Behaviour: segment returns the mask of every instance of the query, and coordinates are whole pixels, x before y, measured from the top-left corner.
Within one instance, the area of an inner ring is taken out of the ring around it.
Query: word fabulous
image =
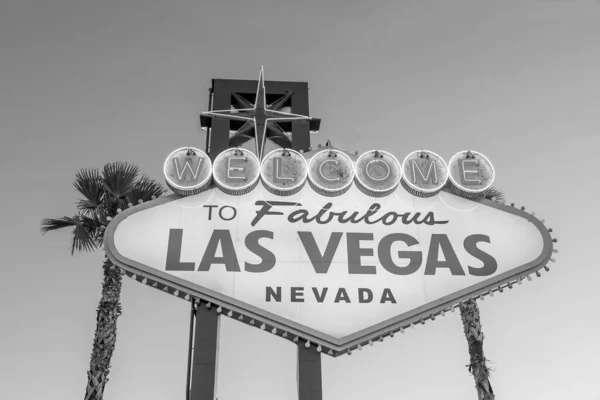
[[[321,195],[332,197],[344,194],[354,183],[362,192],[374,197],[383,197],[393,192],[400,185],[410,193],[420,197],[429,197],[439,193],[447,184],[453,192],[467,197],[476,195],[486,190],[492,185],[495,174],[492,164],[483,154],[469,151],[460,152],[454,155],[448,164],[438,155],[429,151],[415,151],[409,154],[401,164],[391,153],[379,150],[365,152],[357,158],[337,149],[325,149],[309,157],[290,149],[278,149],[270,152],[260,161],[252,152],[237,148],[228,149],[219,154],[212,163],[209,157],[201,150],[192,147],[177,149],[168,156],[164,164],[164,173],[167,184],[175,193],[185,196],[197,194],[209,188],[212,182],[225,193],[233,195],[242,195],[252,191],[260,180],[269,192],[281,196],[288,196],[301,190],[308,181],[310,187]]]

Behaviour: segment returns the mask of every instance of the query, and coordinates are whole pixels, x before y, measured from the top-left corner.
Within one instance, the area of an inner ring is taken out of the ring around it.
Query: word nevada
[[[390,153],[380,150],[369,151],[357,157],[337,149],[327,148],[310,155],[289,149],[279,149],[269,152],[261,161],[249,150],[232,147],[219,154],[213,163],[206,153],[196,148],[187,147],[175,150],[166,159],[163,170],[167,184],[175,193],[185,196],[201,193],[213,184],[225,193],[232,195],[242,195],[250,192],[261,182],[270,193],[281,196],[289,196],[301,190],[307,182],[314,191],[324,196],[333,197],[345,193],[353,183],[365,194],[375,197],[382,197],[394,192],[399,185],[416,197],[432,197],[448,186],[454,193],[467,197],[472,197],[485,191],[492,185],[495,175],[493,165],[483,154],[472,151],[462,151],[454,155],[447,164],[440,156],[430,151],[423,150],[410,153],[401,163]]]

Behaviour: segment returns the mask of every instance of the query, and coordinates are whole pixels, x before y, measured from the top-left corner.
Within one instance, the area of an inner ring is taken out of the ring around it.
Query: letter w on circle
[[[297,232],[316,273],[327,273],[343,234],[342,232],[333,232],[328,242],[323,255],[320,251],[313,236],[312,232]]]
[[[173,160],[175,167],[178,179],[183,180],[184,173],[186,174],[186,180],[189,181],[193,179],[193,180],[197,179],[199,171],[200,166],[203,160],[198,157],[193,158],[187,157],[184,162],[184,166],[181,170],[177,159],[175,157]],[[195,168],[191,165],[196,162]],[[189,170],[187,174],[186,173]]]

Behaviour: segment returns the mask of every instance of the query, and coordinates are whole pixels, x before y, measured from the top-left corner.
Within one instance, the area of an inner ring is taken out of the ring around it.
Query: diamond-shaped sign
[[[242,196],[229,195],[215,188],[187,197],[172,195],[136,206],[121,213],[110,223],[105,236],[106,250],[111,260],[140,279],[182,297],[187,295],[215,305],[223,314],[266,329],[290,340],[300,338],[333,351],[327,353],[336,356],[353,346],[383,337],[448,310],[462,301],[482,295],[517,281],[545,266],[552,252],[552,239],[542,223],[524,211],[487,200],[472,201],[444,191],[433,197],[425,198],[414,197],[400,186],[387,196],[375,199],[352,185],[349,190],[333,200],[316,192],[307,185],[298,192],[284,197],[273,194],[261,184]]]

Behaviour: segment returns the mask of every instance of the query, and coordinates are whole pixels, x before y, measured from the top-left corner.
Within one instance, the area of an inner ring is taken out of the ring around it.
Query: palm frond
[[[83,197],[83,199],[79,200],[77,204],[77,208],[88,216],[94,215],[97,211],[101,204],[104,190],[103,183],[99,170],[95,168],[89,168],[83,169],[76,173],[75,180],[73,184],[78,191]]]
[[[505,200],[505,196],[504,192],[497,188],[492,186],[483,192],[481,197],[491,200],[493,198],[494,198],[499,201],[501,201]]]
[[[77,215],[72,217],[64,217],[55,219],[51,218],[42,219],[42,224],[41,229],[43,234],[50,231],[69,227],[73,228],[71,232],[72,237],[71,246],[71,252],[73,255],[75,250],[80,251],[92,251],[98,248],[98,241],[97,237],[99,233],[101,224],[96,219],[88,217],[84,215]]]
[[[77,224],[72,231],[72,238],[71,255],[76,250],[80,252],[85,251],[91,252],[97,249],[96,228],[96,224],[94,220],[82,215],[75,218]]]
[[[126,198],[120,198],[113,196],[105,196],[103,203],[103,210],[105,213],[105,217],[108,216],[113,217],[117,215],[117,210],[119,209],[123,210],[123,209],[127,208],[127,204],[128,202]]]
[[[55,219],[53,218],[46,218],[42,219],[41,223],[41,227],[42,235],[50,231],[56,230],[77,225],[77,222],[73,218],[65,217]]]
[[[159,197],[167,191],[159,182],[144,175],[134,184],[134,186],[127,196],[128,201],[133,204],[136,204],[140,201],[138,200],[147,201],[151,200],[153,196]]]
[[[124,198],[133,187],[139,173],[139,169],[137,166],[124,162],[114,162],[105,165],[102,172],[102,177],[105,190],[111,195],[117,198]]]

